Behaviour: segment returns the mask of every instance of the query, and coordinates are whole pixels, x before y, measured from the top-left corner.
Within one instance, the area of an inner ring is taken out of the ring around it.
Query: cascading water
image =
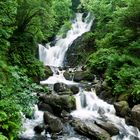
[[[57,68],[63,66],[64,57],[66,52],[68,48],[72,43],[73,41],[84,33],[89,31],[93,22],[93,18],[90,13],[89,13],[85,19],[83,19],[83,15],[82,13],[78,13],[76,14],[76,18],[77,19],[73,20],[71,29],[67,32],[66,37],[67,38],[61,38],[63,37],[59,36],[55,39],[57,40],[55,46],[50,47],[50,43],[46,44],[46,46],[39,44],[39,55],[40,61],[41,61],[46,65],[50,66],[51,69],[53,73],[53,76],[49,77],[47,80],[39,82],[42,84],[47,84],[52,85],[58,82],[64,83],[68,85],[75,85],[79,84],[72,81],[69,81],[64,78],[63,73],[65,71],[61,71]],[[25,130],[21,135],[21,139],[24,140],[30,140],[30,139],[34,140],[35,132],[34,131],[34,127],[37,125],[42,123],[43,121],[43,112],[38,110],[37,106],[36,108],[35,106],[35,116],[33,120],[27,119],[25,119],[23,126]],[[75,140],[79,140],[81,139],[77,138],[70,137],[68,139]],[[68,138],[59,138],[62,140],[66,139]],[[44,133],[41,134],[44,135]],[[84,139],[87,140],[89,139]],[[35,139],[36,140],[36,137]]]
[[[112,137],[112,140],[136,140],[140,139],[140,134],[139,130],[135,127],[126,125],[125,120],[125,119],[118,117],[115,115],[115,111],[114,106],[107,103],[97,97],[95,91],[88,92],[86,91],[82,91],[82,90],[75,96],[77,103],[77,110],[76,110],[71,113],[73,117],[79,118],[83,120],[87,120],[100,121],[100,120],[104,121],[104,120],[109,122],[115,125],[119,130],[119,135]]]
[[[89,91],[91,92],[84,91],[81,87],[79,93],[75,96],[77,109],[70,114],[74,117],[79,118],[84,121],[84,120],[103,121],[105,120],[110,122],[116,126],[119,130],[119,135],[115,136],[112,137],[112,140],[135,140],[140,139],[140,133],[136,127],[126,125],[125,120],[116,116],[114,106],[107,103],[97,97],[95,91],[93,90]],[[79,84],[72,81],[69,81],[64,78],[63,73],[65,71],[61,71],[57,68],[63,66],[64,57],[66,52],[68,48],[76,38],[80,36],[84,33],[90,30],[91,24],[92,26],[93,19],[90,18],[90,13],[83,21],[81,13],[77,13],[76,15],[76,19],[72,22],[72,27],[68,32],[66,36],[66,38],[58,37],[57,37],[55,46],[51,47],[49,42],[46,46],[39,45],[39,51],[40,61],[41,61],[46,65],[50,66],[53,72],[53,76],[49,77],[47,80],[39,82],[42,84],[48,84],[52,85],[58,82],[64,83],[68,85],[73,84]],[[43,119],[43,113],[36,110],[35,114],[36,114],[40,115],[33,120],[31,120],[27,119],[23,127],[27,129],[22,135],[23,137],[28,138],[32,137],[35,135],[33,131],[34,125],[35,127],[38,122],[38,124],[42,123]],[[60,138],[61,140],[68,139],[75,140],[80,138],[70,137],[68,138]]]
[[[90,13],[87,16],[83,21],[82,13],[77,13],[76,15],[76,19],[74,20],[72,24],[72,28],[67,32],[66,37],[67,38],[63,38],[59,36],[56,40],[57,40],[55,46],[52,47],[49,45],[50,43],[47,44],[45,48],[44,46],[39,44],[39,50],[40,62],[41,60],[44,64],[45,65],[51,66],[52,71],[53,71],[53,75],[53,76],[44,81],[39,82],[42,84],[53,84],[57,82],[62,82],[66,84],[76,84],[71,81],[66,80],[63,76],[63,75],[62,71],[59,71],[58,67],[62,67],[63,65],[64,57],[66,52],[68,48],[73,42],[73,41],[84,33],[89,31],[93,22],[93,18]],[[58,71],[56,72],[54,72],[54,71]]]
[[[81,13],[77,13],[76,15],[76,19],[74,20],[72,24],[72,28],[67,32],[66,37],[66,38],[59,37],[55,40],[57,40],[55,46],[51,47],[49,44],[49,42],[45,47],[41,45],[39,45],[39,53],[40,59],[44,64],[45,65],[53,66],[58,67],[63,66],[64,57],[66,52],[68,48],[72,43],[73,41],[84,33],[89,31],[93,21],[93,20],[94,19],[90,20],[89,19],[91,15],[89,13],[88,15],[84,20],[83,22],[82,18],[82,14]]]

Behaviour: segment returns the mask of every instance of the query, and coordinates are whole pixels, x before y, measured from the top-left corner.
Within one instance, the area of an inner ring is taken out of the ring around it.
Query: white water
[[[97,97],[95,91],[91,91],[89,92],[85,91],[81,91],[76,95],[75,95],[77,107],[77,110],[74,111],[70,114],[73,116],[82,120],[91,120],[95,121],[100,120],[104,120],[109,122],[115,125],[119,130],[120,135],[112,137],[112,140],[133,140],[140,139],[140,134],[139,130],[135,127],[126,125],[125,120],[125,119],[118,117],[115,115],[115,111],[114,106],[107,103]],[[84,104],[86,104],[86,106],[81,106]],[[83,98],[84,96],[84,100]]]
[[[66,38],[59,37],[59,38],[56,42],[55,46],[51,47],[49,42],[46,46],[46,47],[41,45],[40,43],[39,48],[39,53],[40,59],[44,64],[45,65],[53,66],[58,67],[63,66],[64,57],[66,52],[68,48],[72,43],[73,41],[84,33],[89,31],[93,21],[93,19],[89,21],[90,15],[89,13],[87,17],[86,17],[84,21],[82,21],[82,15],[81,13],[77,13],[76,15],[76,19],[74,20],[72,24],[72,28],[67,32]]]
[[[31,119],[25,118],[23,125],[24,130],[22,134],[21,133],[21,137],[30,139],[35,136],[35,134],[34,127],[38,125],[43,123],[43,112],[38,110],[38,108],[36,104],[34,108],[35,112],[33,117],[35,118],[33,119]]]
[[[54,71],[54,67],[51,67],[51,68],[53,72],[53,76],[51,76],[47,79],[43,81],[40,81],[40,84],[45,85],[47,84],[52,85],[56,83],[65,83],[67,85],[78,85],[78,83],[72,81],[66,80],[64,76],[63,77],[63,73],[66,72],[64,70],[60,71],[56,66]]]
[[[66,38],[58,37],[57,41],[56,42],[55,46],[51,47],[49,44],[51,43],[49,43],[45,46],[39,44],[39,52],[40,62],[41,60],[44,64],[45,65],[51,66],[51,68],[54,74],[46,80],[39,82],[43,85],[48,84],[54,84],[58,82],[61,82],[69,85],[72,84],[77,84],[70,81],[66,80],[63,75],[63,71],[59,71],[57,67],[62,67],[63,65],[64,57],[66,52],[68,48],[72,43],[73,41],[84,33],[89,31],[93,22],[93,18],[91,19],[90,20],[91,16],[89,13],[87,16],[84,20],[83,22],[82,17],[83,14],[79,13],[76,14],[76,19],[74,20],[72,24],[72,28],[67,32]]]

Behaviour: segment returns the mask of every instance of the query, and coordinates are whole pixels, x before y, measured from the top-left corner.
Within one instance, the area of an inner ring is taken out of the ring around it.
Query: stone
[[[132,118],[135,120],[140,121],[140,104],[136,105],[132,108],[131,113]]]
[[[114,106],[116,110],[116,113],[117,115],[122,117],[129,116],[130,112],[130,109],[128,103],[125,101],[119,101],[121,102],[116,102],[115,101]]]
[[[38,104],[38,109],[42,111],[47,111],[53,114],[53,110],[51,106],[48,104],[41,102]]]
[[[66,80],[72,80],[72,74],[71,74],[68,72],[64,72],[64,74],[63,74]]]
[[[60,119],[52,114],[48,112],[44,112],[44,117],[43,115],[45,124],[49,125],[49,130],[50,128],[51,133],[60,133],[63,129],[63,125]]]
[[[138,127],[140,131],[140,104],[137,104],[139,105],[135,105],[132,109],[131,112],[131,116],[130,117],[132,122],[134,126]]]
[[[75,127],[74,128],[76,131],[81,133],[87,136],[89,136],[93,138],[95,138],[101,140],[111,140],[111,137],[109,133],[105,130],[101,128],[95,124],[94,123],[93,121],[85,120],[81,121],[83,120],[75,119],[73,123],[71,124]]]
[[[113,104],[115,99],[114,98],[114,97],[110,91],[108,90],[102,90],[102,86],[100,90],[99,88],[100,91],[101,92],[97,91],[99,92],[96,92],[99,98],[105,101],[110,104]]]
[[[73,94],[77,94],[79,91],[79,87],[75,86],[71,86],[70,90],[71,90]]]
[[[44,131],[44,126],[42,125],[38,125],[34,127],[34,131],[38,134],[42,134],[40,133]]]
[[[128,101],[129,95],[127,94],[121,94],[118,98],[117,100],[120,101]]]
[[[64,65],[72,67],[77,67],[75,66],[84,65],[86,62],[86,58],[92,53],[94,52],[92,51],[95,51],[94,43],[95,41],[94,36],[92,32],[86,32],[75,40],[74,41],[70,47],[68,49],[65,55],[65,58]]]
[[[96,122],[97,125],[105,130],[112,136],[119,134],[119,129],[113,124],[109,122],[97,121]]]
[[[72,95],[73,94],[71,90],[70,91],[70,87],[63,83],[55,83],[54,86],[54,91],[59,95]]]
[[[54,91],[57,92],[61,92],[65,91],[66,87],[63,83],[55,83],[54,86]]]
[[[83,80],[83,81],[87,81],[92,82],[94,79],[94,75],[87,71],[76,71],[74,74],[74,78],[72,79],[76,82],[79,82]]]
[[[55,114],[55,112],[61,113],[62,110],[65,110],[69,112],[70,111],[76,108],[76,104],[75,99],[73,96],[67,95],[61,95],[52,94],[48,95],[45,95],[43,98],[43,102],[50,105],[52,108]]]

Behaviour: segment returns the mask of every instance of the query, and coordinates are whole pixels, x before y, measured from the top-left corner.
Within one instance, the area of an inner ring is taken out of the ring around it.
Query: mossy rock
[[[94,44],[95,46],[94,36],[92,32],[87,32],[85,33],[81,36],[76,39],[68,49],[67,53],[66,51],[65,59],[64,63],[66,66],[75,67],[79,65],[84,65],[88,56],[95,51],[95,49]]]

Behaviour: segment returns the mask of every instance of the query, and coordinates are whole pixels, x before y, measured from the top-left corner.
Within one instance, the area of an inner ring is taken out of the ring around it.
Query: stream
[[[75,95],[74,95],[76,102],[76,110],[72,111],[71,114],[74,118],[77,118],[83,121],[90,120],[88,121],[98,122],[102,121],[105,122],[109,122],[114,125],[118,130],[119,128],[119,134],[115,136],[112,136],[112,140],[139,140],[140,138],[140,133],[137,127],[129,126],[125,123],[125,119],[119,117],[115,115],[115,110],[113,105],[109,104],[102,100],[96,95],[96,91],[92,88],[91,91],[87,91],[82,88],[81,84],[77,83],[72,80],[70,81],[65,79],[63,75],[65,71],[64,69],[63,71],[63,66],[65,55],[66,52],[73,42],[73,41],[79,37],[84,33],[90,31],[91,26],[94,21],[94,17],[90,15],[90,12],[84,19],[82,13],[77,13],[76,16],[75,20],[72,21],[72,27],[67,33],[65,38],[60,37],[62,36],[57,36],[55,42],[56,42],[54,46],[51,46],[51,43],[46,44],[46,46],[39,44],[39,51],[40,61],[42,61],[43,62],[45,66],[50,66],[50,67],[53,72],[53,76],[51,76],[47,79],[43,81],[40,81],[40,84],[44,85],[48,85],[52,87],[56,83],[63,83],[67,85],[75,85],[79,87],[79,92]],[[24,120],[23,127],[25,130],[21,135],[21,139],[24,140],[46,140],[44,139],[51,140],[51,134],[50,134],[43,131],[40,135],[36,135],[34,131],[34,127],[39,124],[44,122],[43,121],[43,111],[39,111],[37,105],[35,107],[35,111],[34,118],[32,119],[27,119],[27,118]],[[66,124],[65,126],[64,124],[64,131],[66,131],[66,134],[60,136],[56,139],[63,140],[90,140],[88,139],[94,140],[94,139],[83,136],[75,132],[71,126]],[[61,66],[61,70],[59,69]]]

